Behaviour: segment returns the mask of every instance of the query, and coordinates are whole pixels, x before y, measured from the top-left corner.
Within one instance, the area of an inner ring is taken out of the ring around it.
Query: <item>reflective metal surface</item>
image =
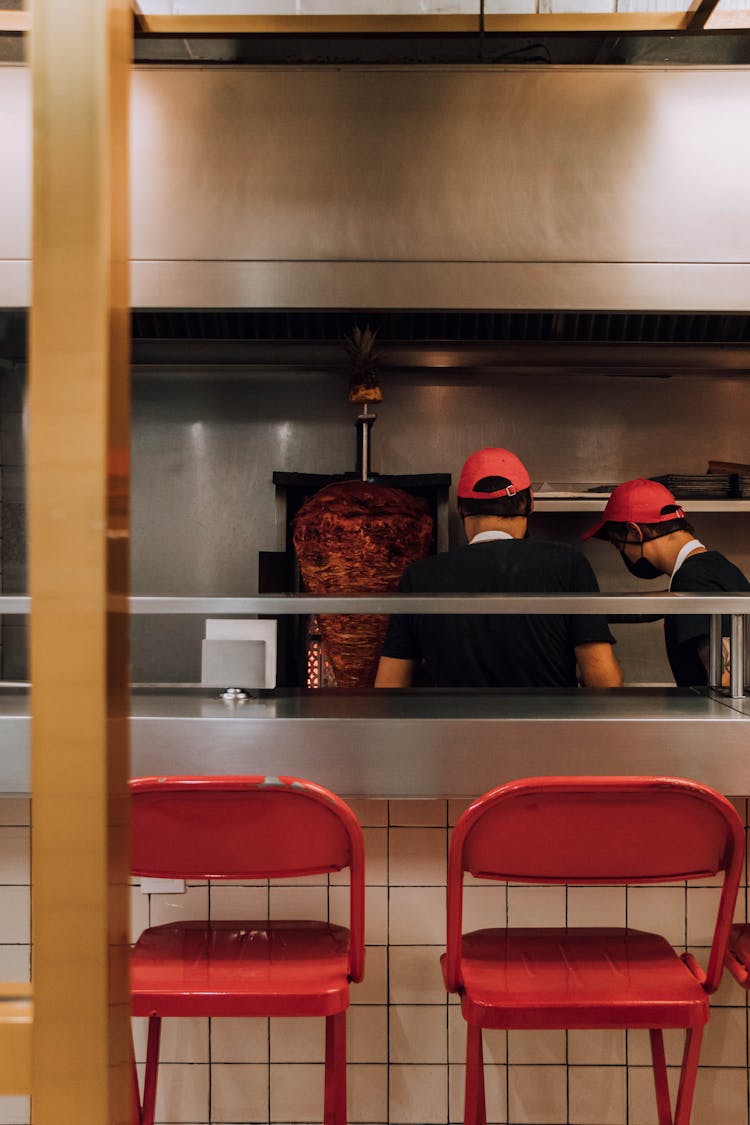
[[[710,621],[708,682],[710,687],[715,689],[720,687],[722,675],[722,647],[721,614],[712,614]]]
[[[180,597],[129,597],[131,624],[142,621],[151,635],[160,637],[160,620],[177,620],[185,624],[187,643],[207,614],[256,615],[283,617],[330,612],[364,613],[413,613],[430,614],[463,613],[499,614],[512,613],[549,613],[604,614],[624,628],[624,635],[637,634],[638,622],[627,622],[628,615],[710,615],[711,632],[709,682],[714,687],[719,687],[721,676],[720,622],[722,614],[731,614],[730,650],[733,671],[731,696],[741,698],[750,679],[747,670],[747,649],[743,624],[749,595],[667,593],[649,595],[632,594],[434,595],[385,595],[341,597],[270,595],[242,598]],[[133,683],[206,683],[204,674],[180,677],[173,674],[171,654],[161,646],[152,665],[156,673],[149,678],[134,673]],[[27,597],[0,597],[0,613],[10,618],[30,613],[31,600]],[[626,684],[661,683],[659,679],[646,673],[641,657],[640,674],[627,676]],[[190,662],[190,651],[181,656]],[[206,640],[194,642],[204,648]]]
[[[6,595],[0,597],[0,613],[10,616],[21,615],[29,615],[31,607],[31,599],[27,596],[14,596]]]
[[[133,74],[133,304],[145,307],[279,307],[687,309],[745,310],[750,302],[750,202],[741,189],[750,171],[750,143],[744,115],[750,80],[745,68],[352,67],[147,68]],[[29,303],[15,263],[28,257],[28,202],[13,176],[0,183],[0,279],[0,289],[13,305]],[[22,67],[0,67],[0,103],[10,118],[5,153],[8,165],[28,179],[28,78]]]
[[[377,307],[419,309],[424,307],[533,309],[658,310],[688,311],[695,309],[744,312],[750,300],[750,265],[722,263],[520,262],[455,262],[439,257],[425,261],[297,261],[206,261],[134,260],[131,267],[133,295],[140,307],[162,307],[167,293],[171,306],[217,308],[249,305],[277,308],[358,308]],[[581,214],[576,221],[585,224],[587,218]]]
[[[731,658],[730,673],[730,694],[733,699],[743,698],[744,690],[745,658],[745,618],[740,614],[732,615],[731,622],[730,647]]]
[[[340,693],[288,695],[229,703],[207,692],[134,692],[131,710],[132,774],[267,772],[312,776],[347,796],[432,797],[469,796],[507,779],[536,773],[671,774],[696,778],[730,794],[750,793],[750,705],[702,692],[673,689],[628,689],[613,692],[565,691],[554,692]],[[28,699],[24,692],[0,690],[0,792],[27,792],[28,775]]]
[[[731,614],[741,616],[746,613],[750,594],[696,594],[675,592],[651,595],[637,594],[497,594],[367,595],[343,596],[265,595],[235,598],[134,596],[129,599],[130,613],[137,615],[241,614],[304,615],[316,613],[415,613],[431,615],[457,613],[498,615],[524,613],[559,613],[585,615],[609,614],[710,615]],[[0,596],[0,614],[25,614],[30,612],[31,598]]]

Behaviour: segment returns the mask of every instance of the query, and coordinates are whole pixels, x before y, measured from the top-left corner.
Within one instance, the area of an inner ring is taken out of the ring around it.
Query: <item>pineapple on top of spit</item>
[[[366,325],[364,329],[355,326],[350,336],[344,336],[343,345],[351,360],[351,370],[349,376],[349,389],[348,398],[350,402],[360,403],[381,402],[382,398],[377,369],[377,363],[380,353],[375,350],[377,331]]]

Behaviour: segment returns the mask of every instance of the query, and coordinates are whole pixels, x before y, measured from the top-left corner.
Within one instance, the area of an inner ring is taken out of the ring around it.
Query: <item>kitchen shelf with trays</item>
[[[652,478],[658,480],[671,490],[686,513],[727,513],[750,512],[750,474],[666,474]],[[603,510],[614,486],[585,483],[561,483],[543,482],[533,483],[535,512],[573,513],[578,512],[598,512]]]

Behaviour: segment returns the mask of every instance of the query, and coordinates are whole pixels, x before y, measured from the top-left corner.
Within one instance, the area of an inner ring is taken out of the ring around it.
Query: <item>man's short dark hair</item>
[[[648,523],[636,523],[642,531],[644,542],[679,531],[685,531],[694,535],[694,527],[685,517],[660,522]],[[621,542],[628,539],[628,523],[608,521],[606,525],[607,533],[610,538]]]
[[[474,516],[493,516],[503,518],[512,518],[520,516],[528,516],[531,509],[531,492],[528,487],[510,496],[498,497],[486,500],[480,500],[472,498],[458,499],[458,512],[461,517]]]

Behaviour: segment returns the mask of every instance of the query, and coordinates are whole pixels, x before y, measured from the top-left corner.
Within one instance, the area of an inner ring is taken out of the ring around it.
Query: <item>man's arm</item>
[[[577,645],[574,650],[581,678],[585,686],[598,688],[621,687],[623,683],[623,675],[618,661],[614,654],[612,645],[604,641]]]
[[[731,669],[730,646],[729,638],[722,636],[721,657],[721,687],[730,687],[730,673]],[[710,646],[709,637],[704,635],[694,640],[697,653],[706,671],[707,681],[710,674]]]
[[[374,686],[378,688],[403,688],[411,686],[416,664],[415,660],[381,656],[379,663]]]

